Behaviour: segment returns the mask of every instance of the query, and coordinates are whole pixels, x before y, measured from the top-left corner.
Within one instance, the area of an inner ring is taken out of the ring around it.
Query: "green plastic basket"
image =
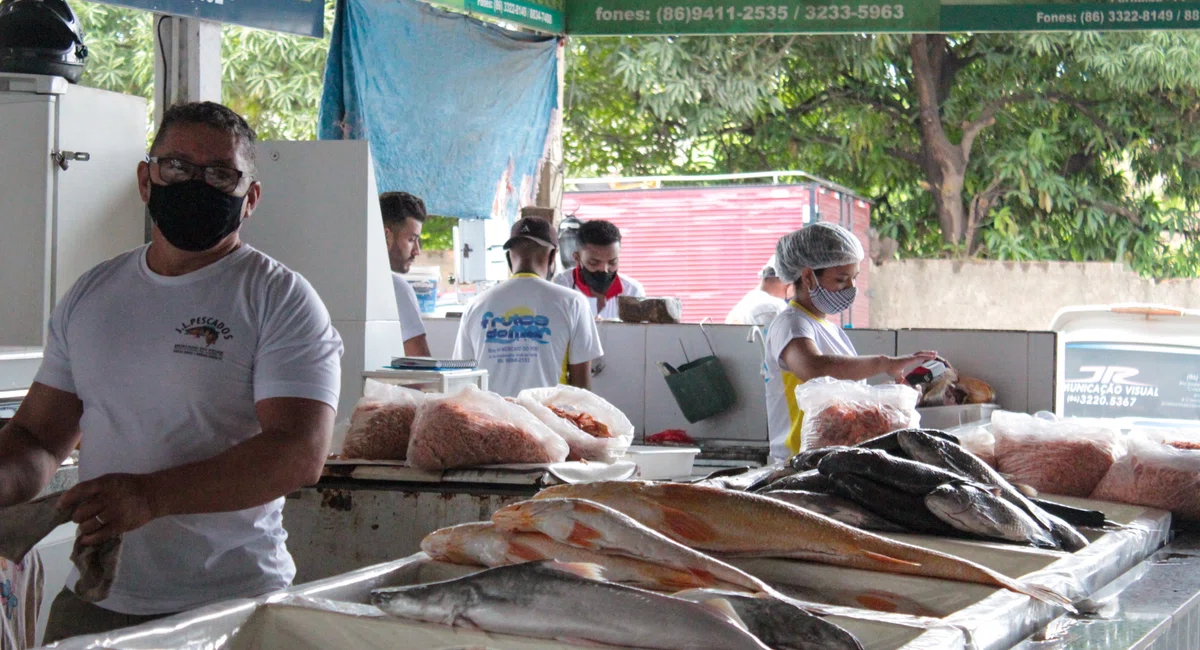
[[[707,334],[701,323],[701,328],[712,354],[686,363],[675,372],[663,377],[682,412],[690,424],[712,417],[728,410],[736,403],[736,393],[720,361],[716,356]]]

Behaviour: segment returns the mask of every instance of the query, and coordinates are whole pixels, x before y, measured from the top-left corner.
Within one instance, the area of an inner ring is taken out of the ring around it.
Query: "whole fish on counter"
[[[771,650],[758,639],[709,607],[682,599],[601,581],[602,575],[594,566],[536,562],[490,569],[458,579],[422,585],[377,589],[371,593],[371,603],[391,616],[449,625],[470,626],[489,632],[573,642],[583,641],[658,650]]]
[[[834,495],[817,492],[794,490],[780,490],[770,492],[760,493],[764,496],[777,499],[829,517],[845,524],[866,530],[881,532],[909,532],[906,528],[878,515],[850,500]]]
[[[899,525],[912,532],[940,536],[960,536],[957,529],[942,520],[927,509],[923,495],[915,495],[878,482],[871,478],[852,474],[836,474],[831,476],[834,486],[835,493],[859,504],[868,510]]]
[[[862,644],[851,634],[837,625],[809,613],[797,606],[776,598],[756,598],[740,594],[707,589],[701,589],[675,593],[674,597],[701,603],[722,600],[731,606],[741,623],[762,642],[774,650],[863,650]]]
[[[941,439],[956,445],[961,445],[960,439],[951,434],[934,429],[902,429],[885,434],[858,444],[857,448],[878,449],[899,457],[906,457],[912,460],[920,460],[909,455],[899,442],[900,433],[915,431],[930,436]]]
[[[785,557],[868,570],[916,575],[997,586],[1069,608],[1069,600],[1053,591],[1036,585],[1025,585],[991,570],[958,557],[899,542],[850,527],[825,516],[761,495],[691,485],[634,481],[611,481],[586,484],[566,484],[543,489],[534,499],[577,498],[600,502],[683,544],[699,550],[740,556]]]
[[[813,469],[785,476],[770,483],[749,491],[757,493],[782,490],[799,490],[821,492],[829,492],[833,487],[826,476],[821,473],[817,469]]]
[[[1051,533],[1061,547],[1070,552],[1075,552],[1087,546],[1087,539],[1063,520],[1046,512],[1031,502],[993,469],[981,460],[958,445],[919,430],[898,431],[897,440],[906,453],[915,460],[940,467],[964,476],[977,483],[998,488],[1001,496],[1030,515],[1036,523]]]
[[[1057,549],[1059,544],[1024,511],[1008,501],[970,483],[958,483],[939,486],[924,497],[925,504],[931,512],[947,523],[961,531],[986,537],[994,537],[1044,548]]]
[[[853,474],[863,476],[877,482],[897,488],[911,494],[924,495],[940,485],[950,482],[963,481],[962,476],[922,462],[918,462],[890,455],[884,451],[872,449],[849,448],[832,452],[821,459],[818,465],[818,471],[822,474],[828,476],[835,474]]]
[[[696,575],[691,572],[661,565],[640,559],[606,554],[561,543],[537,533],[515,533],[502,531],[489,522],[477,522],[443,528],[429,534],[422,540],[421,549],[433,559],[457,564],[497,567],[536,561],[551,560],[569,563],[585,563],[600,566],[608,580],[660,591],[719,586],[720,582],[714,578]]]
[[[760,580],[730,565],[677,542],[643,525],[627,515],[598,503],[577,499],[546,499],[512,504],[496,512],[491,519],[497,528],[505,532],[539,533],[559,542],[578,547],[645,560],[691,574],[712,585],[719,581],[754,592],[770,593],[771,588]]]

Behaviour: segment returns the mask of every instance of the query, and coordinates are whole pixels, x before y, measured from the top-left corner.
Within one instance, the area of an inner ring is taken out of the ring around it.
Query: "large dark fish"
[[[769,650],[757,638],[701,604],[643,590],[605,582],[575,574],[596,569],[591,565],[566,565],[550,562],[533,562],[491,569],[457,579],[427,584],[372,590],[370,602],[391,616],[449,625],[470,626],[489,632],[547,639],[576,639],[617,646],[632,646],[662,650]]]
[[[1019,492],[997,472],[981,460],[960,446],[918,430],[905,430],[898,433],[899,442],[906,453],[918,461],[934,465],[966,476],[972,481],[1001,489],[1000,495],[1022,509],[1046,530],[1050,531],[1064,550],[1075,552],[1087,546],[1087,540],[1069,524],[1059,518],[1044,511]]]
[[[962,537],[960,532],[928,511],[923,499],[923,495],[915,495],[901,491],[863,476],[852,474],[833,474],[831,478],[836,494],[860,504],[868,510],[913,532],[942,536]]]
[[[820,460],[830,453],[839,450],[849,449],[852,447],[838,446],[830,446],[817,449],[802,451],[791,458],[789,462],[790,466],[797,471],[801,472],[816,469]]]
[[[758,493],[782,490],[799,490],[819,492],[829,492],[832,488],[828,478],[817,470],[813,469],[803,472],[793,474],[780,479],[753,491]]]
[[[773,650],[863,650],[861,643],[850,633],[838,626],[806,611],[798,606],[777,598],[752,597],[742,594],[706,589],[699,589],[675,593],[675,597],[701,603],[723,600],[731,606],[737,616],[756,637]]]
[[[862,448],[878,449],[893,455],[918,460],[909,456],[901,447],[898,440],[899,434],[904,431],[918,431],[960,445],[960,440],[951,434],[933,429],[905,429],[891,432],[863,442],[855,446]]]
[[[925,504],[931,513],[961,531],[978,536],[1046,548],[1058,549],[1059,545],[1052,536],[1019,507],[981,487],[970,483],[961,482],[939,486],[924,497]]]
[[[942,484],[963,481],[965,477],[928,464],[896,457],[879,450],[871,449],[850,448],[829,453],[818,464],[818,471],[827,476],[838,474],[853,474],[870,478],[882,484],[889,485],[914,495],[923,496]]]
[[[786,502],[824,515],[846,524],[862,529],[880,532],[910,532],[903,527],[868,510],[855,502],[836,495],[816,492],[782,490],[778,491],[760,493],[764,496],[779,499]]]

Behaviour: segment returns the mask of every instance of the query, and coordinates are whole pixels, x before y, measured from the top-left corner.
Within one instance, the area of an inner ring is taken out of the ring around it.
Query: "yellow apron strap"
[[[802,383],[793,373],[782,371],[782,375],[785,398],[791,423],[785,443],[793,455],[799,453],[802,441],[801,432],[804,414],[799,408],[796,399],[796,390]]]

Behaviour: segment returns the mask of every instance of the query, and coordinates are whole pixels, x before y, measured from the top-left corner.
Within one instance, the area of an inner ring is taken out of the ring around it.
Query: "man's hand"
[[[153,500],[142,476],[133,474],[108,474],[92,480],[79,483],[60,498],[57,507],[61,510],[73,511],[72,520],[79,525],[81,534],[80,542],[85,545],[95,545],[124,533],[140,528],[155,518]]]

